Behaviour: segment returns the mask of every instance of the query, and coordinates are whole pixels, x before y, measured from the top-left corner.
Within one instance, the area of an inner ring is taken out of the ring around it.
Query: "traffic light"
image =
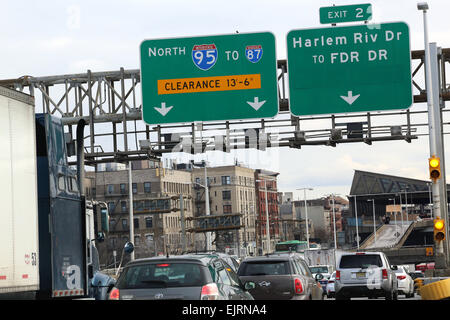
[[[440,158],[434,155],[430,158],[429,159],[429,167],[430,179],[434,181],[434,182],[441,177],[440,160]]]
[[[443,240],[445,240],[445,225],[444,220],[439,217],[438,216],[435,220],[434,218],[434,238],[435,242],[439,242]]]

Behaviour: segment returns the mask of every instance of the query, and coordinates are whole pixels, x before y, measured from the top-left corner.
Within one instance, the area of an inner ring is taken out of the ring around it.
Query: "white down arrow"
[[[347,96],[339,96],[350,105],[352,105],[355,101],[360,95],[361,94],[358,94],[354,96],[353,97],[352,91],[348,91],[348,92]]]
[[[248,104],[257,111],[266,101],[264,100],[260,102],[259,99],[259,97],[254,97],[254,101],[252,102],[247,101]]]
[[[173,107],[174,106],[166,107],[166,103],[162,101],[160,109],[159,107],[154,107],[155,110],[159,112],[162,116],[165,116]]]

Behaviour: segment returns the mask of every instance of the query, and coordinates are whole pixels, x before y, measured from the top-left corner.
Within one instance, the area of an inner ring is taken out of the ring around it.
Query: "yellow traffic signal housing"
[[[441,177],[440,158],[434,155],[430,158],[429,159],[429,169],[430,179],[434,181],[434,182]]]
[[[445,225],[444,220],[439,217],[438,216],[435,220],[434,218],[434,238],[435,242],[439,242],[445,240]]]

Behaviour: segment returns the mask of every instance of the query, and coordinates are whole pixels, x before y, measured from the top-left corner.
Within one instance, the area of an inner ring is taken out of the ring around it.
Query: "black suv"
[[[247,286],[247,282],[251,282],[254,288],[249,291],[256,300],[273,300],[277,299],[298,300],[323,300],[323,292],[319,280],[324,278],[319,272],[314,279],[306,262],[299,254],[293,253],[278,253],[255,257],[250,257],[242,261],[238,270],[238,275],[243,283]]]
[[[242,284],[234,271],[225,261],[215,254],[188,254],[179,256],[159,257],[140,259],[129,262],[124,268],[109,296],[109,300],[143,300],[166,299],[207,300],[253,300],[252,296]],[[252,288],[252,284],[248,283],[246,288]]]

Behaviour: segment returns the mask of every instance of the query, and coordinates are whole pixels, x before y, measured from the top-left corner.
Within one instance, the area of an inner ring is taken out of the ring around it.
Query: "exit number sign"
[[[329,7],[322,7],[319,9],[320,17],[320,23],[325,24],[331,24],[344,22],[361,21],[369,21],[372,17],[372,8],[371,4],[360,4],[358,5],[335,6]]]

